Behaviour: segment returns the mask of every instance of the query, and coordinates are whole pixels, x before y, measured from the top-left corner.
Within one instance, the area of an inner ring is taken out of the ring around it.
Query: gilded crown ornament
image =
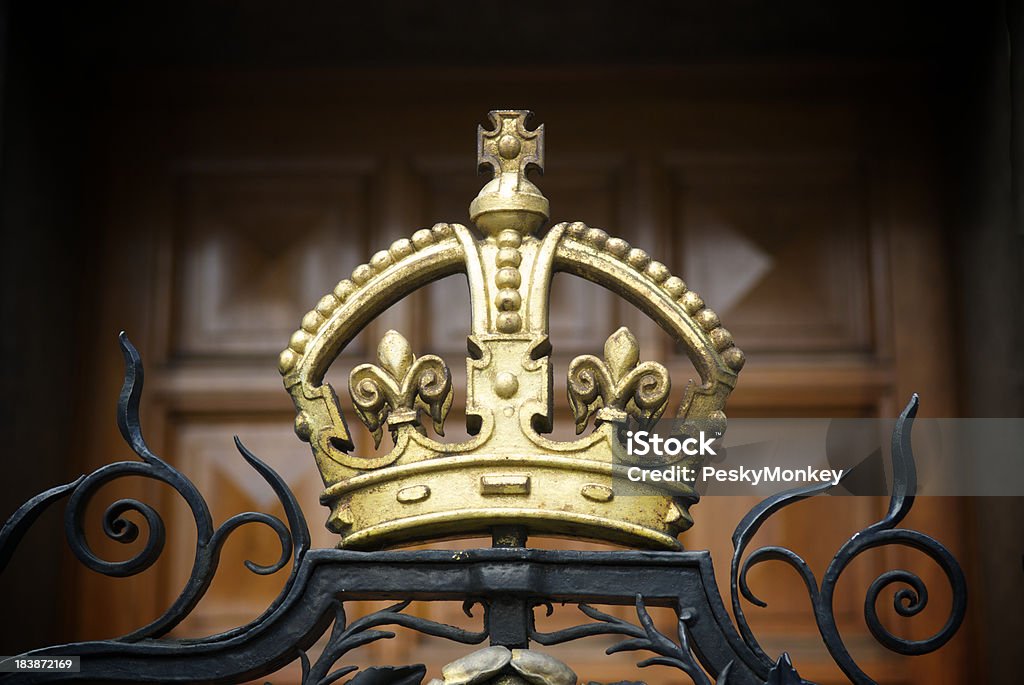
[[[569,399],[580,438],[567,443],[551,440],[553,379],[548,332],[548,300],[553,272],[566,272],[607,287],[639,308],[684,345],[701,379],[688,385],[676,415],[682,426],[700,424],[724,431],[724,406],[745,359],[711,309],[663,264],[623,240],[579,222],[554,224],[543,236],[538,233],[549,218],[549,202],[526,174],[544,166],[544,128],[528,129],[528,111],[504,110],[490,112],[491,129],[478,128],[478,167],[494,174],[470,205],[470,216],[480,235],[461,225],[440,223],[393,243],[353,271],[307,313],[278,364],[297,410],[295,430],[311,447],[326,486],[320,501],[331,509],[327,527],[341,536],[340,548],[375,548],[419,540],[486,534],[511,525],[538,534],[591,538],[646,548],[679,549],[678,534],[692,524],[688,509],[698,498],[690,483],[631,483],[621,477],[627,467],[618,437],[627,426],[651,426],[665,411],[672,382],[664,365],[642,360],[636,338],[623,327],[606,340],[603,357],[584,355],[573,360],[567,369]],[[383,456],[358,456],[336,392],[323,378],[334,359],[368,322],[401,298],[430,282],[459,272],[468,276],[472,321],[468,339],[466,415],[469,441],[440,442],[428,436],[423,420],[427,415],[440,436],[453,396],[451,373],[441,357],[416,356],[404,336],[390,330],[379,344],[377,364],[361,364],[350,372],[349,393],[356,413],[379,445],[386,428],[395,445]]]

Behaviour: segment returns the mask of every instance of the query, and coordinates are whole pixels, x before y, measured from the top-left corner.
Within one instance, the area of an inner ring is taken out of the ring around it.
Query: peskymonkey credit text
[[[795,468],[783,468],[779,466],[724,468],[712,466],[667,466],[663,464],[655,467],[630,466],[627,471],[627,478],[634,482],[693,482],[699,479],[705,482],[743,482],[755,485],[774,482],[799,483],[830,483],[837,486],[843,475],[844,469],[819,469],[811,467]],[[674,437],[664,438],[657,434],[646,431],[626,431],[626,451],[631,456],[718,456],[712,443],[720,435],[700,431],[697,437]]]

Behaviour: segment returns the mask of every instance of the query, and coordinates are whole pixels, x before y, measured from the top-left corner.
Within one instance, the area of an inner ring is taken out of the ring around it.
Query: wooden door
[[[940,235],[928,111],[906,75],[894,70],[703,68],[685,70],[546,72],[495,77],[471,71],[202,75],[175,74],[116,84],[114,104],[101,123],[109,154],[96,171],[102,175],[103,281],[92,339],[96,362],[86,380],[97,403],[87,426],[88,467],[124,453],[110,413],[121,375],[114,333],[126,327],[148,365],[144,418],[149,442],[204,490],[218,522],[241,510],[277,511],[272,492],[233,450],[233,433],[284,476],[303,503],[317,546],[333,546],[317,496],[322,485],[307,447],[292,434],[293,410],[276,370],[276,357],[306,310],[376,250],[437,221],[468,223],[467,208],[483,181],[474,172],[474,130],[490,108],[513,105],[533,108],[547,128],[547,172],[538,182],[551,202],[552,221],[581,220],[644,248],[684,278],[719,314],[749,358],[728,408],[729,416],[894,416],[913,390],[923,394],[922,415],[952,415],[955,389],[950,378],[949,281]],[[170,494],[144,483],[117,486],[163,502],[171,535],[163,561],[142,577],[112,582],[83,572],[74,581],[81,600],[76,622],[83,638],[124,633],[166,608],[187,576],[194,544],[187,512]],[[418,352],[441,354],[456,374],[456,400],[449,423],[458,437],[470,305],[464,279],[450,278],[418,292],[372,323],[337,361],[330,377],[343,379],[352,365],[372,359],[376,342],[388,327],[403,332]],[[599,287],[558,275],[552,301],[553,365],[560,370],[577,354],[598,352],[611,331],[626,324],[639,336],[643,356],[667,363],[680,389],[694,372],[685,357],[655,325]],[[841,589],[836,612],[848,644],[861,666],[881,682],[932,682],[965,671],[963,635],[938,654],[914,660],[889,654],[868,636],[861,617],[864,591],[878,571],[905,563],[896,553],[883,552],[854,566]],[[197,636],[232,628],[260,614],[285,580],[251,575],[241,561],[276,558],[275,536],[257,529],[239,531],[226,548],[220,571],[206,599],[174,635]],[[750,577],[769,607],[746,612],[769,654],[788,650],[805,679],[843,682],[819,641],[801,582],[787,570],[766,565]],[[758,539],[798,549],[819,573],[845,538],[882,515],[885,501],[807,502],[779,516]],[[688,548],[713,550],[720,588],[727,589],[731,530],[753,501],[710,497],[694,508],[695,527],[683,536]],[[427,663],[431,673],[466,649],[405,634],[364,649],[353,662]],[[582,679],[606,682],[636,677],[631,656],[604,657],[600,639],[552,652],[570,662]],[[913,522],[962,552],[957,503],[920,501]],[[571,434],[563,372],[556,372],[557,434]],[[458,605],[418,607],[441,621],[465,622]],[[946,615],[939,609],[913,627],[924,634]],[[675,674],[651,669],[640,676],[651,682],[674,682]],[[938,608],[943,601],[941,577],[926,573]],[[550,619],[567,623],[577,620],[568,606]],[[297,677],[295,667],[274,682]]]

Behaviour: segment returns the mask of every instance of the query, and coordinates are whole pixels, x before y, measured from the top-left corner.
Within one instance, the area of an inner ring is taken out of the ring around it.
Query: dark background
[[[1024,307],[1021,303],[1024,244],[1024,124],[1024,12],[1020,3],[834,2],[787,0],[780,2],[569,2],[544,4],[470,3],[207,2],[149,3],[5,2],[0,9],[0,123],[0,199],[3,225],[0,311],[3,370],[1,516],[9,515],[27,496],[73,477],[76,406],[95,399],[73,392],[89,351],[79,344],[75,332],[89,319],[97,250],[87,218],[95,198],[90,163],[99,153],[93,127],[112,97],[108,84],[114,75],[179,70],[489,65],[496,69],[597,67],[836,61],[918,64],[941,128],[946,234],[956,282],[959,362],[961,416],[1024,416]],[[0,642],[8,651],[68,638],[58,592],[66,553],[59,516],[46,516],[19,552],[34,557],[30,571],[22,564],[0,577]],[[989,637],[975,648],[995,681],[1015,682],[1010,664],[1021,644],[1021,569],[992,565],[989,594],[979,597]],[[1024,509],[1019,498],[991,498],[972,507],[976,527],[998,537],[1016,539],[1024,553]],[[981,545],[979,565],[989,564]]]

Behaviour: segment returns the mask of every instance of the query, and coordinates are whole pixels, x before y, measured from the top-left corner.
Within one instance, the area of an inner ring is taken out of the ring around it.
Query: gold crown
[[[534,235],[548,219],[548,199],[525,177],[528,169],[544,170],[543,126],[527,130],[528,111],[491,111],[492,131],[478,127],[478,164],[495,174],[470,205],[470,217],[485,238],[458,224],[439,224],[397,241],[354,270],[305,315],[278,364],[297,410],[296,434],[310,444],[326,486],[320,501],[332,510],[326,527],[342,536],[339,547],[374,548],[416,540],[474,535],[511,525],[542,534],[590,538],[649,548],[679,549],[678,534],[692,524],[688,509],[698,496],[689,483],[633,483],[622,477],[628,465],[617,435],[627,425],[649,426],[663,414],[671,381],[664,365],[640,360],[636,339],[623,327],[606,341],[604,359],[589,355],[574,358],[568,369],[568,392],[579,435],[595,417],[592,432],[572,442],[557,442],[542,435],[551,431],[553,375],[549,362],[548,299],[552,274],[561,270],[600,284],[623,296],[685,345],[702,382],[689,384],[676,416],[685,423],[698,421],[724,431],[724,405],[745,359],[711,309],[663,264],[624,241],[578,222],[556,224],[542,238]],[[385,456],[357,456],[336,393],[323,377],[333,360],[368,322],[407,294],[430,282],[457,273],[467,275],[471,294],[472,330],[468,338],[466,417],[470,440],[446,444],[428,437],[420,418],[428,413],[439,435],[452,401],[451,373],[437,355],[415,357],[403,336],[390,330],[378,346],[379,365],[363,364],[351,370],[349,389],[355,410],[379,443],[386,425],[395,445]]]

